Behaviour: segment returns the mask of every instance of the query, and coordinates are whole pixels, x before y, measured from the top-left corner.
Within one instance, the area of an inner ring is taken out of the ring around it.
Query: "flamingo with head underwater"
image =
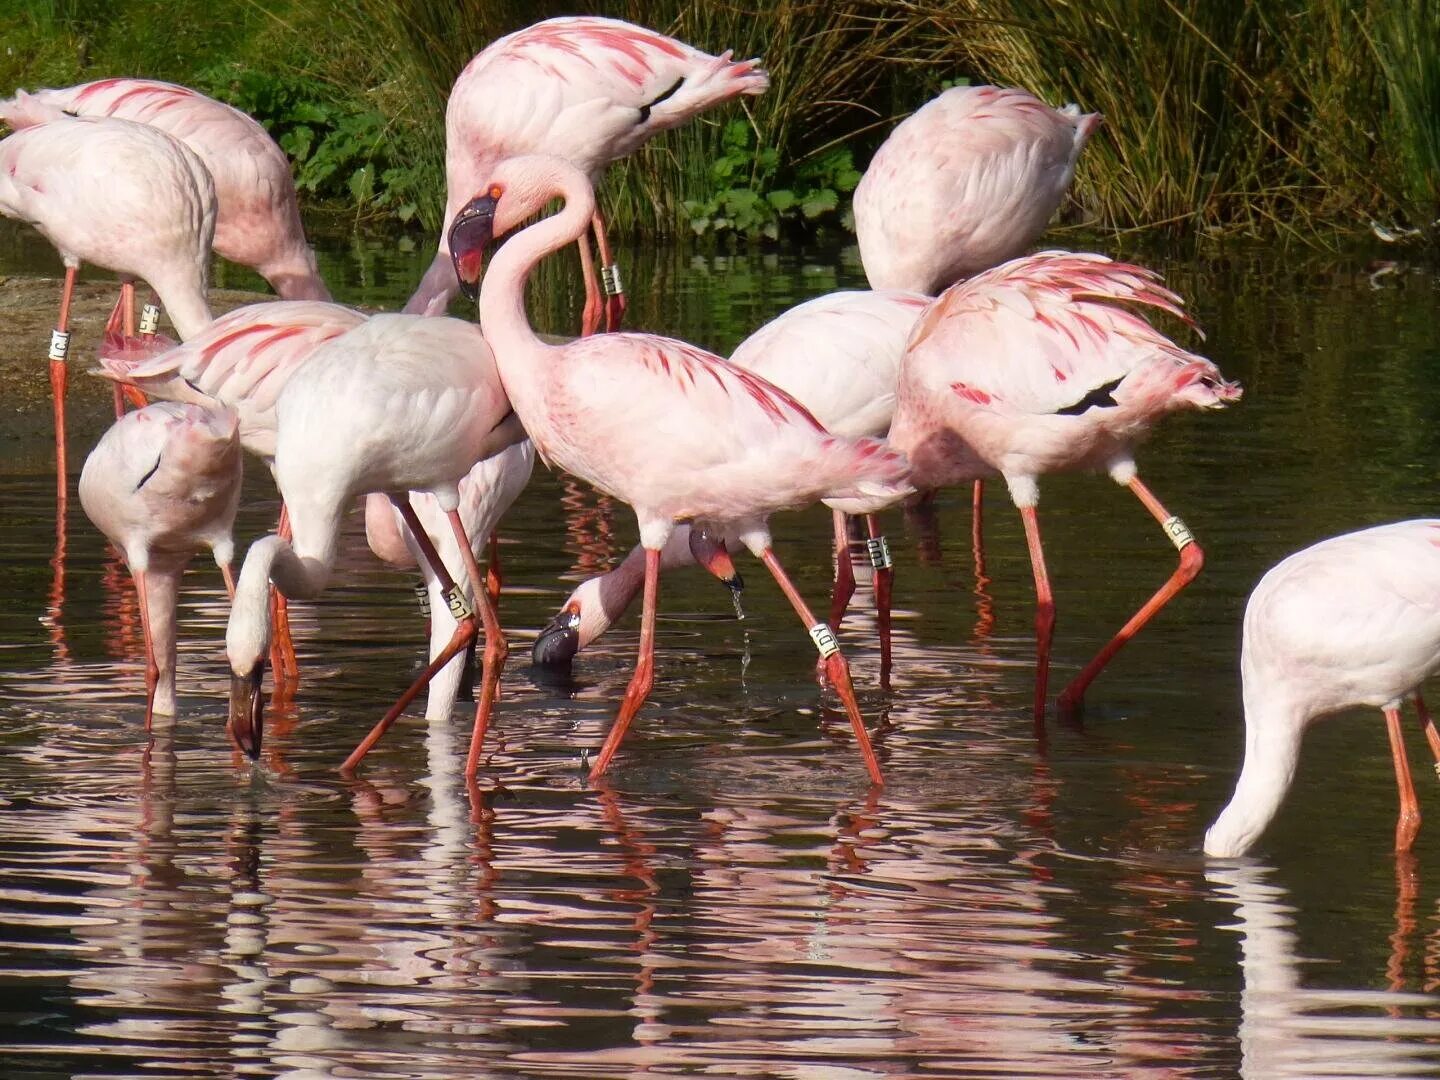
[[[1037,725],[1043,721],[1055,608],[1044,560],[1037,514],[1040,475],[1059,471],[1103,470],[1140,500],[1179,551],[1180,564],[1171,576],[1066,688],[1059,702],[1072,710],[1109,659],[1200,571],[1204,555],[1187,526],[1163,506],[1138,477],[1132,449],[1164,415],[1182,408],[1214,409],[1240,399],[1240,386],[1224,380],[1213,362],[1180,348],[1125,305],[1157,308],[1190,323],[1178,296],[1163,288],[1153,272],[1096,255],[1047,252],[1010,261],[951,287],[927,309],[912,333],[902,364],[890,444],[909,456],[916,488],[934,488],[1002,474],[1024,522],[1037,590],[1036,626],[1038,653],[1034,713]]]
[[[68,380],[69,315],[80,263],[89,262],[122,275],[122,305],[133,293],[133,280],[144,279],[160,295],[181,338],[189,337],[211,322],[207,294],[209,252],[214,229],[216,199],[210,173],[191,150],[161,130],[121,119],[71,117],[51,107],[42,107],[43,122],[31,123],[0,141],[0,214],[33,224],[59,251],[66,271],[57,324],[51,336],[49,366],[55,424],[58,489],[62,502],[66,494],[65,397]],[[13,110],[0,118],[17,124]]]
[[[154,713],[169,715],[175,712],[176,596],[180,577],[198,546],[210,546],[232,597],[233,525],[240,498],[242,462],[236,414],[197,405],[160,402],[126,414],[105,432],[85,462],[79,482],[79,499],[88,517],[122,553],[137,587],[146,654],[146,730]]]
[[[186,87],[151,79],[108,78],[69,87],[23,92],[0,104],[0,115],[14,126],[22,126],[40,105],[80,116],[113,117],[150,125],[178,139],[197,155],[213,179],[217,203],[213,247],[220,256],[258,271],[283,299],[330,300],[330,293],[318,271],[314,254],[305,239],[289,158],[259,123],[239,110]]]
[[[447,237],[458,210],[487,182],[497,165],[509,157],[544,153],[564,157],[596,183],[605,167],[635,150],[650,138],[736,96],[762,94],[769,79],[756,60],[732,62],[728,51],[717,57],[649,29],[615,19],[584,16],[548,19],[500,38],[476,55],[455,80],[446,109],[447,204],[436,257],[404,310],[411,313],[442,312],[458,288]],[[596,210],[592,222],[602,264],[607,298],[602,302],[585,233],[577,237],[586,287],[583,334],[596,329],[603,306],[609,329],[615,329],[624,310],[623,290],[611,256],[603,218]]]
[[[856,513],[896,499],[905,488],[906,461],[875,439],[844,439],[829,433],[792,397],[754,374],[683,342],[647,334],[604,334],[553,347],[541,341],[530,326],[524,305],[524,285],[536,262],[582,235],[594,212],[594,192],[583,172],[558,157],[511,158],[497,167],[478,194],[458,211],[449,238],[462,286],[473,292],[485,246],[560,196],[564,209],[519,232],[501,246],[479,287],[479,317],[515,409],[543,460],[583,479],[635,509],[646,560],[640,654],[620,711],[590,774],[594,779],[604,773],[653,684],[655,623],[661,553],[678,522],[690,522],[708,536],[739,541],[766,565],[810,632],[843,701],[871,778],[879,784],[881,773],[858,709],[846,664],[828,625],[815,619],[773,553],[767,520],[773,512],[819,501]]]
[[[1410,849],[1420,826],[1420,812],[1402,737],[1400,711],[1405,698],[1412,699],[1440,770],[1440,738],[1421,698],[1420,685],[1440,667],[1440,519],[1421,519],[1373,527],[1324,540],[1288,557],[1267,572],[1252,592],[1244,614],[1241,666],[1245,720],[1245,755],[1233,797],[1204,835],[1204,852],[1214,857],[1238,857],[1249,851],[1275,816],[1294,779],[1303,733],[1320,718],[1360,705],[1380,708],[1385,716],[1399,795],[1395,849]]]

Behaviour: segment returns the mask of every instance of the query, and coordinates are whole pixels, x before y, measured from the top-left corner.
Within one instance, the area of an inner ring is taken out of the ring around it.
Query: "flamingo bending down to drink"
[[[123,555],[136,584],[146,651],[146,729],[150,729],[152,713],[175,713],[176,597],[180,576],[198,547],[210,546],[232,597],[233,525],[240,497],[242,464],[236,414],[195,405],[160,402],[126,414],[106,431],[85,462],[79,482],[79,497],[85,513]]]
[[[271,629],[268,593],[271,581],[288,597],[314,598],[325,590],[335,560],[342,517],[356,496],[375,491],[387,493],[401,511],[439,579],[459,625],[448,647],[374,728],[344,765],[352,769],[432,675],[476,635],[476,618],[414,516],[405,493],[412,489],[432,492],[451,523],[472,583],[481,579],[458,513],[458,483],[476,463],[524,437],[498,376],[491,351],[477,326],[459,319],[379,314],[322,345],[292,376],[276,403],[275,479],[288,510],[292,542],[272,534],[251,545],[242,568],[227,633],[227,653],[233,674],[230,710],[233,738],[253,758],[259,754],[263,728],[260,688]],[[474,589],[486,635],[482,691],[476,715],[476,733],[484,731],[507,648],[484,588]]]
[[[210,174],[194,153],[163,131],[125,120],[71,117],[52,107],[32,105],[25,112],[32,122],[0,141],[0,214],[33,224],[58,250],[66,270],[58,318],[50,342],[49,367],[54,413],[59,498],[66,496],[65,398],[71,302],[79,266],[86,261],[122,275],[122,305],[133,293],[133,280],[142,278],[161,296],[182,339],[196,333],[212,321],[207,299],[208,263],[217,205]],[[20,123],[13,108],[0,115],[8,124]]]
[[[607,165],[631,153],[658,132],[679,126],[701,112],[737,96],[761,94],[768,86],[768,77],[755,60],[732,62],[728,51],[717,58],[677,40],[624,21],[595,17],[569,17],[546,20],[498,39],[475,56],[456,79],[446,109],[446,160],[447,203],[437,255],[404,310],[411,313],[442,313],[458,288],[447,237],[456,214],[506,158],[528,154],[551,154],[565,158],[596,182]],[[624,310],[623,292],[599,211],[592,219],[608,298],[602,302],[585,234],[578,237],[586,290],[582,334],[595,331],[603,306],[609,329],[615,329]]]
[[[811,633],[844,704],[873,782],[883,779],[858,709],[846,665],[829,627],[814,618],[772,552],[767,520],[772,512],[824,500],[833,507],[856,513],[893,501],[905,492],[906,461],[876,439],[847,440],[829,433],[792,397],[754,374],[683,342],[646,334],[604,334],[553,347],[537,338],[524,309],[524,284],[537,261],[584,234],[594,214],[594,192],[584,173],[560,158],[533,155],[500,163],[478,194],[457,212],[449,237],[458,277],[468,294],[476,289],[483,250],[493,237],[517,226],[558,195],[565,202],[562,211],[519,232],[500,248],[479,289],[479,316],[514,407],[542,458],[634,508],[646,559],[640,655],[617,719],[590,773],[593,779],[604,773],[653,683],[654,634],[661,552],[678,522],[690,521],[712,536],[740,541],[764,562]]]
[[[1440,740],[1419,692],[1422,682],[1440,667],[1440,520],[1422,519],[1379,526],[1327,539],[1290,556],[1267,572],[1252,592],[1245,610],[1241,663],[1246,734],[1243,766],[1232,798],[1204,836],[1206,855],[1235,858],[1248,852],[1276,814],[1293,780],[1305,729],[1323,717],[1361,704],[1382,709],[1386,720],[1401,806],[1395,833],[1395,850],[1409,850],[1420,827],[1420,813],[1401,732],[1400,708],[1411,697],[1440,770]]]
[[[150,125],[178,139],[197,155],[213,179],[217,204],[213,248],[220,256],[258,271],[283,299],[330,300],[330,294],[319,274],[313,252],[306,242],[288,157],[260,124],[242,111],[186,87],[150,79],[108,78],[69,87],[23,92],[0,104],[0,113],[12,126],[23,125],[37,103],[80,116],[113,117]]]
[[[1213,362],[1183,350],[1124,304],[1160,309],[1190,323],[1177,296],[1162,287],[1152,271],[1089,254],[1046,252],[1010,261],[951,287],[929,307],[914,329],[902,365],[890,444],[910,457],[913,484],[924,490],[1001,473],[1024,522],[1037,590],[1037,672],[1034,713],[1037,725],[1043,722],[1055,609],[1045,566],[1036,511],[1041,473],[1103,469],[1141,501],[1179,551],[1180,565],[1167,581],[1060,695],[1062,708],[1075,709],[1089,684],[1118,650],[1200,571],[1204,555],[1187,526],[1165,509],[1138,477],[1132,449],[1162,416],[1181,408],[1217,408],[1240,399],[1240,386],[1224,380]]]

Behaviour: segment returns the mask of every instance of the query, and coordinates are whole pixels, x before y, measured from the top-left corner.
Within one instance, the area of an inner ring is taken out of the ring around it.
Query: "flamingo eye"
[[[503,188],[497,184],[489,188],[487,193],[490,198],[498,200],[503,193]]]

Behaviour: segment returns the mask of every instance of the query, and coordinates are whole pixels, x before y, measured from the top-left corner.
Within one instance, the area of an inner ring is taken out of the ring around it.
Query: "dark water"
[[[198,559],[181,595],[180,716],[143,737],[141,636],[129,578],[72,502],[59,574],[52,477],[43,470],[0,475],[6,526],[0,557],[0,1067],[2,1076],[566,1077],[1227,1076],[1391,1076],[1440,1074],[1440,808],[1409,860],[1392,855],[1395,790],[1379,716],[1359,712],[1323,725],[1308,739],[1296,791],[1252,862],[1209,866],[1197,852],[1203,829],[1229,795],[1240,752],[1237,657],[1243,599],[1264,568],[1313,539],[1363,525],[1436,512],[1440,274],[1421,264],[1374,276],[1366,257],[1242,250],[1196,260],[1146,250],[1211,333],[1204,350],[1247,387],[1245,401],[1225,413],[1176,417],[1141,454],[1141,473],[1207,546],[1204,574],[1096,683],[1082,726],[1052,723],[1042,744],[1031,733],[1033,591],[1017,516],[998,490],[987,503],[988,580],[977,585],[969,552],[967,495],[942,497],[938,548],[896,515],[889,526],[899,570],[895,691],[881,693],[865,589],[843,636],[890,783],[871,794],[837,703],[814,686],[811,643],[753,563],[742,624],[720,588],[690,572],[664,580],[657,691],[603,787],[585,783],[581,752],[598,746],[629,676],[637,635],[633,616],[580,658],[570,685],[547,684],[525,668],[528,643],[576,581],[622,555],[636,535],[629,512],[540,473],[505,524],[503,616],[516,647],[478,791],[459,777],[469,718],[398,724],[352,782],[334,768],[416,669],[424,632],[406,580],[369,557],[357,519],[338,584],[322,602],[293,609],[304,679],[297,701],[273,716],[260,768],[236,759],[225,742],[224,600],[218,573]],[[1074,672],[1172,568],[1175,553],[1131,497],[1101,477],[1051,478],[1041,508],[1059,609],[1055,686]],[[860,281],[846,253],[721,257],[632,251],[633,321],[725,351],[766,317],[807,296]],[[344,300],[394,306],[422,266],[387,240],[334,245],[323,266]],[[814,604],[826,595],[828,516],[819,510],[774,521],[781,554]],[[276,496],[254,467],[238,531],[245,543],[272,526]],[[539,306],[558,331],[577,293],[569,268],[550,274]],[[48,268],[42,246],[7,234],[0,272]],[[76,466],[99,430],[75,432]]]

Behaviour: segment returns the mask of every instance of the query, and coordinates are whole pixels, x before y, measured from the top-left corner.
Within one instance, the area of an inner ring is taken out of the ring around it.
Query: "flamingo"
[[[215,193],[209,173],[193,152],[159,129],[118,119],[69,117],[55,109],[41,108],[55,118],[22,128],[0,141],[0,213],[32,224],[57,248],[66,269],[59,314],[48,353],[55,426],[58,499],[65,501],[67,475],[64,400],[68,379],[69,316],[75,282],[82,260],[115,271],[123,278],[122,301],[133,292],[133,278],[145,279],[161,297],[181,338],[196,333],[211,321],[207,298],[207,263],[215,222]],[[9,113],[0,118],[15,124]]]
[[[411,489],[433,493],[450,522],[472,583],[481,579],[458,513],[458,481],[478,462],[524,437],[498,377],[489,346],[476,326],[456,319],[378,314],[316,349],[307,362],[294,372],[276,403],[275,479],[287,507],[293,542],[272,534],[252,544],[244,561],[227,630],[227,655],[232,670],[231,725],[236,744],[253,758],[259,754],[263,728],[260,687],[271,628],[268,594],[271,581],[288,597],[317,598],[326,588],[335,559],[342,516],[356,495],[377,491],[390,493],[443,587],[459,625],[449,645],[378,724],[344,764],[351,770],[427,681],[476,634],[476,616],[429,542],[403,493]],[[498,621],[483,587],[475,590],[486,635],[482,688],[475,729],[483,732],[507,648]]]
[[[848,438],[885,436],[892,418],[901,357],[910,330],[930,299],[922,295],[898,290],[836,292],[817,297],[784,312],[744,340],[731,354],[730,362],[762,377],[803,404],[828,431]],[[643,549],[638,547],[615,569],[581,583],[537,638],[532,652],[535,664],[561,665],[605,632],[643,588]],[[871,545],[880,615],[882,673],[889,671],[890,652],[888,548],[880,540]],[[854,586],[844,514],[834,512],[840,553],[830,624],[836,630]],[[661,552],[661,571],[692,563],[689,528],[680,526]],[[719,564],[721,580],[734,576]],[[871,517],[871,537],[880,536]]]
[[[1294,777],[1302,738],[1308,726],[1325,716],[1362,704],[1380,708],[1385,716],[1401,805],[1395,832],[1395,850],[1408,852],[1419,830],[1420,813],[1401,734],[1400,707],[1406,698],[1412,699],[1440,770],[1440,740],[1420,693],[1420,685],[1440,667],[1440,519],[1420,519],[1378,526],[1326,539],[1292,555],[1268,571],[1250,595],[1244,615],[1241,666],[1246,731],[1244,761],[1232,799],[1205,834],[1204,852],[1215,857],[1239,857],[1251,849],[1278,811]]]
[[[458,211],[448,241],[466,295],[474,294],[483,247],[496,235],[518,225],[558,195],[564,209],[519,232],[500,248],[478,291],[480,321],[513,405],[542,458],[635,509],[646,560],[641,640],[636,667],[616,720],[590,772],[592,782],[603,775],[653,683],[654,636],[661,553],[677,522],[690,521],[715,536],[737,539],[765,564],[811,634],[842,699],[873,783],[884,782],[851,688],[848,667],[827,625],[815,619],[774,555],[767,520],[772,512],[823,500],[833,507],[857,513],[898,498],[905,489],[905,460],[877,440],[831,436],[794,398],[753,374],[683,342],[646,334],[605,334],[553,347],[534,335],[524,309],[524,284],[537,261],[583,235],[594,214],[594,190],[583,172],[563,159],[537,155],[502,161],[478,195]],[[472,742],[471,766],[480,747]]]
[[[500,162],[512,156],[542,153],[564,157],[597,183],[603,169],[656,135],[738,95],[758,95],[768,87],[768,77],[755,60],[732,62],[729,50],[717,58],[677,40],[624,21],[595,17],[549,19],[498,39],[475,56],[456,79],[446,109],[447,203],[437,255],[404,310],[411,313],[442,312],[458,288],[447,239],[457,211],[478,191]],[[622,285],[612,259],[603,219],[597,210],[592,219],[608,298],[601,300],[586,236],[578,237],[586,290],[583,333],[594,332],[603,304],[609,329],[617,327],[625,305]]]
[[[1076,708],[1089,684],[1119,648],[1200,571],[1204,554],[1187,526],[1163,506],[1138,477],[1132,448],[1163,415],[1183,407],[1218,408],[1240,398],[1240,386],[1224,380],[1213,363],[1179,347],[1122,304],[1143,305],[1165,311],[1191,324],[1179,297],[1163,288],[1153,272],[1096,255],[1052,251],[1017,259],[951,287],[927,309],[912,333],[902,365],[890,445],[909,456],[914,486],[923,490],[1001,473],[1024,522],[1037,590],[1037,676],[1033,711],[1038,726],[1043,720],[1055,610],[1044,561],[1036,509],[1040,474],[1065,470],[1102,469],[1141,501],[1179,551],[1180,565],[1167,581],[1067,687],[1060,699],[1063,709]]]
[[[235,413],[189,404],[160,402],[126,414],[103,435],[83,465],[78,492],[85,514],[122,553],[136,584],[146,651],[146,727],[149,731],[153,714],[171,715],[175,712],[176,600],[179,579],[198,546],[210,546],[232,597],[233,525],[239,503],[242,465]]]
[[[314,254],[306,242],[288,158],[262,126],[244,112],[185,87],[161,81],[133,78],[109,78],[64,88],[43,89],[0,102],[0,114],[13,125],[24,122],[34,102],[82,116],[114,117],[147,124],[170,134],[194,152],[213,177],[217,204],[213,248],[222,257],[256,270],[284,299],[331,300],[331,296],[318,271]]]
[[[1102,119],[1099,113],[1083,114],[1075,104],[1056,110],[1022,89],[987,86],[949,88],[900,123],[877,150],[852,195],[855,230],[862,264],[872,288],[905,290],[933,296],[959,280],[1018,256],[1036,239],[1054,215],[1071,182],[1080,153]],[[972,506],[975,551],[981,551],[983,478],[974,480]]]

